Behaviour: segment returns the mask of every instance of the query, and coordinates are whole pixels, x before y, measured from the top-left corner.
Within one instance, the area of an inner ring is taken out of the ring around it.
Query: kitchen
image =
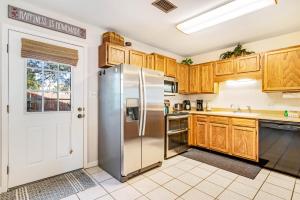
[[[196,30],[188,27],[190,18],[195,16],[204,17],[207,10],[212,14],[242,1],[227,1],[215,0],[210,3],[191,1],[185,4],[176,0],[167,1],[170,11],[164,11],[157,2],[136,1],[128,7],[123,2],[124,11],[114,2],[93,2],[81,11],[82,5],[77,1],[68,9],[68,1],[60,3],[30,0],[1,1],[1,61],[2,69],[1,105],[2,109],[1,126],[2,131],[1,190],[0,199],[23,199],[22,194],[34,200],[36,195],[42,195],[42,199],[246,199],[300,199],[299,167],[299,139],[300,113],[299,53],[300,37],[297,7],[300,3],[294,0],[282,1],[265,1],[262,9],[229,19],[204,25]],[[72,29],[62,29],[63,25],[45,27],[36,20],[16,18],[14,11],[31,13],[34,17],[45,16],[53,23],[71,25]],[[71,182],[78,181],[80,187],[71,184],[72,191],[65,193],[58,190],[46,196],[48,184],[54,187],[62,176]],[[20,98],[26,85],[25,73],[28,77],[47,77],[27,85],[27,89],[24,95],[27,104]],[[104,7],[121,11],[109,19],[100,18],[110,13]],[[68,53],[68,59],[59,59],[59,51]],[[56,57],[43,50],[41,44],[56,53]],[[135,17],[138,13],[144,21],[149,19],[149,24],[142,23]],[[125,26],[121,18],[126,16],[132,22]],[[97,19],[88,14],[92,9],[96,13]],[[26,63],[24,70],[19,70],[18,66]],[[94,10],[98,6],[102,8],[102,13]],[[57,132],[55,138],[51,131]],[[58,83],[58,89],[52,85]],[[43,57],[36,55],[42,52]]]

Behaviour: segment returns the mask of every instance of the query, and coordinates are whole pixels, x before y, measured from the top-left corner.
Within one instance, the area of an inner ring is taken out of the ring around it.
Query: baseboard
[[[99,160],[95,161],[87,163],[87,164],[86,168],[90,168],[93,167],[98,166],[98,161]]]

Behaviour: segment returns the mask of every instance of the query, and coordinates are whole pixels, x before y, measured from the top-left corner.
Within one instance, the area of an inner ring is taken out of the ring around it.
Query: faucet
[[[241,112],[241,108],[240,108],[240,105],[235,106],[234,104],[231,104],[230,108],[231,107],[232,110],[234,108],[233,112],[236,113],[236,112]],[[234,107],[235,107],[235,108]]]
[[[251,114],[252,110],[251,106],[247,106],[249,114],[250,112]]]

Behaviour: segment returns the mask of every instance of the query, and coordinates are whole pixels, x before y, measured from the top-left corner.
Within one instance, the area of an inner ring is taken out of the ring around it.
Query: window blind
[[[74,66],[76,66],[78,62],[78,50],[73,49],[54,45],[41,42],[28,39],[22,37],[21,42],[22,40],[21,57],[26,58],[31,58],[41,60],[58,62],[59,63],[68,64]]]

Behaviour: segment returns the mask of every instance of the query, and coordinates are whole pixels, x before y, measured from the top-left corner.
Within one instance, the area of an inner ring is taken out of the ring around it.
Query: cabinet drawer
[[[210,116],[209,119],[209,121],[214,123],[221,124],[229,124],[229,118],[227,117],[214,116]]]
[[[207,122],[207,116],[201,115],[196,115],[195,118],[197,122]]]
[[[232,124],[236,126],[252,127],[254,127],[255,129],[256,125],[256,120],[250,119],[234,118],[232,118]]]

